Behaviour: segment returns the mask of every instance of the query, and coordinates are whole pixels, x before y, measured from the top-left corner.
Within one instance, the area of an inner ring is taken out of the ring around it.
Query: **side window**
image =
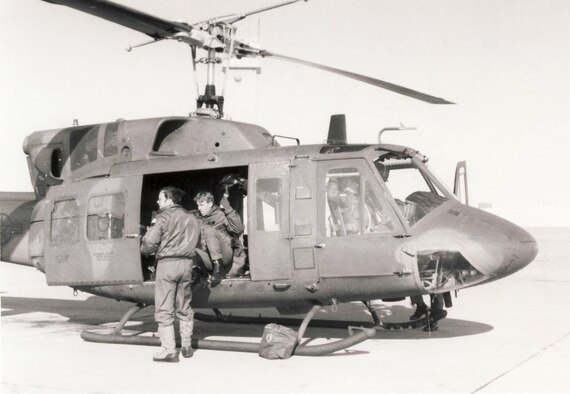
[[[79,206],[76,199],[67,199],[69,200],[55,201],[51,217],[50,242],[55,246],[66,244],[73,244],[79,241]]]
[[[380,200],[374,191],[371,184],[368,179],[365,182],[364,203],[365,221],[364,219],[365,226],[364,231],[366,234],[387,232],[391,232],[394,228],[389,216],[385,211],[385,209],[380,202]]]
[[[71,170],[74,171],[96,160],[98,152],[97,147],[99,126],[92,126],[94,127],[75,130],[72,133],[70,137],[71,163]]]
[[[91,197],[88,202],[87,211],[87,238],[92,241],[99,240],[115,239],[122,238],[123,234],[125,210],[125,197],[121,192],[116,194],[104,195]]]
[[[283,191],[282,180],[278,178],[269,178],[265,179],[258,179],[256,183],[257,196],[256,197],[256,218],[257,223],[256,228],[259,231],[280,231],[281,227],[281,217],[283,201]]]
[[[62,173],[64,162],[63,152],[61,147],[58,147],[52,151],[51,160],[51,175],[55,178],[60,178]]]
[[[347,167],[349,168],[338,168],[329,170],[326,176],[326,201],[327,237],[349,236],[361,234],[362,205],[360,195],[361,175],[357,168]]]
[[[105,157],[116,155],[118,152],[118,134],[119,122],[115,122],[108,125],[105,130],[104,141],[104,153],[103,151]]]

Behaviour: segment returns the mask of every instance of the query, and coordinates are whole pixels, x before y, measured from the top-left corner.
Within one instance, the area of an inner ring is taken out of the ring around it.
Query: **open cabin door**
[[[53,194],[50,216],[46,222],[45,257],[47,281],[49,285],[104,285],[141,283],[143,279],[140,258],[140,248],[139,225],[142,176],[89,179],[69,185],[64,189],[64,194]]]
[[[248,216],[248,248],[251,276],[252,280],[286,280],[291,278],[289,219],[289,162],[271,162],[269,163],[253,163],[249,167]]]

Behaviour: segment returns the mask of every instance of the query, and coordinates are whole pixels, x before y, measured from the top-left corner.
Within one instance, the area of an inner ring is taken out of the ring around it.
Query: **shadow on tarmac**
[[[117,321],[131,308],[131,304],[119,302],[94,296],[84,300],[70,300],[1,296],[2,309],[1,316],[4,317],[37,312],[58,314],[69,319],[69,323],[76,323],[88,325],[97,325],[111,321]],[[142,311],[140,316],[148,315],[148,311]]]
[[[35,312],[61,315],[69,320],[66,322],[46,320],[32,322],[37,326],[60,325],[69,322],[89,326],[85,329],[114,328],[123,315],[131,308],[132,304],[92,296],[85,300],[70,300],[10,297],[1,297],[2,307],[2,318]],[[448,338],[476,335],[493,330],[492,326],[477,322],[447,318],[440,321],[438,331],[426,332],[421,329],[390,330],[378,329],[376,336],[372,340],[384,339],[397,340]],[[215,336],[226,337],[261,338],[265,326],[261,325],[226,323],[212,323],[196,321],[194,333],[195,337],[202,339]],[[153,317],[153,307],[148,307],[135,314],[124,330],[135,333],[156,333],[156,324]],[[364,307],[357,303],[342,305],[338,313],[328,314],[324,317],[369,322],[371,318]],[[383,304],[375,307],[383,321],[405,321],[414,310],[400,305],[389,305]],[[347,329],[315,327],[308,326],[305,336],[311,338],[336,338],[348,336]],[[241,311],[245,316],[248,310],[238,311],[234,309],[231,313],[235,316]],[[277,318],[276,312],[266,314]],[[319,314],[316,319],[322,319]],[[224,314],[229,312],[222,310]]]

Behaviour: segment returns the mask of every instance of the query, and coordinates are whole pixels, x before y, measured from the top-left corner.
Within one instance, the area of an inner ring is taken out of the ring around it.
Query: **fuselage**
[[[31,134],[24,143],[37,202],[26,205],[30,218],[21,235],[2,243],[2,259],[32,265],[46,273],[48,285],[66,285],[97,295],[151,305],[154,301],[154,285],[150,269],[155,262],[140,255],[140,227],[150,225],[159,188],[170,185],[184,189],[190,197],[204,189],[221,198],[220,180],[230,173],[247,180],[246,185],[230,189],[230,202],[246,223],[247,270],[237,273],[228,268],[228,277],[216,288],[196,286],[192,303],[196,307],[304,307],[312,304],[399,298],[418,294],[439,293],[477,285],[509,275],[533,261],[538,249],[532,236],[517,226],[487,212],[461,204],[429,170],[426,158],[413,149],[391,145],[302,145],[281,147],[266,130],[257,126],[214,119],[162,118],[68,128]],[[195,209],[191,197],[184,207]],[[11,242],[19,245],[15,254]]]

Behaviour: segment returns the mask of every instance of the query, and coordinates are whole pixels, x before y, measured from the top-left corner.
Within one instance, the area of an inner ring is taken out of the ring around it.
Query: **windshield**
[[[422,163],[412,159],[409,155],[398,152],[387,152],[380,155],[374,162],[376,169],[384,181],[390,193],[394,199],[402,214],[410,226],[414,225],[418,222],[428,213],[449,199],[449,193],[440,189],[434,181],[435,177],[430,173]]]

